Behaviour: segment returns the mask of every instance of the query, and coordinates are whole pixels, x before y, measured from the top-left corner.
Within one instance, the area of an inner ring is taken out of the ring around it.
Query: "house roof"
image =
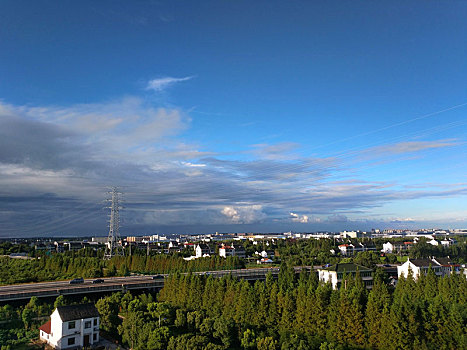
[[[446,257],[440,257],[438,258],[434,258],[434,259],[437,263],[441,265],[446,266],[459,265],[455,263],[450,258]]]
[[[51,320],[48,320],[47,322],[39,327],[40,330],[48,334],[52,333],[51,332]]]
[[[60,306],[56,308],[62,321],[64,322],[74,320],[78,320],[82,319],[95,317],[99,317],[99,313],[94,304],[90,303],[89,304],[85,304],[65,306]]]
[[[431,265],[437,265],[437,263],[436,262],[429,259],[409,259],[408,261],[414,265],[418,267],[428,267]]]
[[[373,271],[373,270],[364,266],[352,263],[340,263],[330,267],[325,269],[325,270],[346,273],[356,272],[357,270],[361,272],[366,272]]]

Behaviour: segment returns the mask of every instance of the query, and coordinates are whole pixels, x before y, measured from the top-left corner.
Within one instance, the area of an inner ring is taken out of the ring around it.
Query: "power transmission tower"
[[[121,238],[119,232],[120,223],[119,216],[119,209],[121,209],[119,202],[119,196],[122,192],[118,192],[117,188],[113,187],[109,193],[112,197],[107,201],[111,202],[110,210],[109,233],[104,256],[104,259],[109,259],[115,256],[124,256],[124,251],[123,247],[120,242]]]

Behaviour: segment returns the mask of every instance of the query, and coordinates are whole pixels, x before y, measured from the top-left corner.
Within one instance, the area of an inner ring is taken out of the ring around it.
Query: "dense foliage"
[[[142,273],[147,274],[177,272],[184,272],[244,268],[243,261],[234,256],[224,259],[216,256],[187,261],[178,256],[166,255],[144,256],[137,255],[124,257],[116,257],[107,261],[95,256],[75,256],[63,254],[56,254],[49,256],[45,256],[35,259],[12,259],[8,257],[0,257],[0,284],[24,283],[66,279],[78,277],[91,278],[124,275],[131,273]]]
[[[120,335],[124,343],[135,349],[284,349],[417,349],[467,349],[466,320],[467,281],[463,276],[455,275],[443,278],[436,277],[432,272],[416,281],[411,278],[401,279],[393,292],[382,281],[382,276],[377,274],[373,290],[367,291],[358,275],[354,280],[349,279],[346,289],[334,290],[328,285],[319,284],[315,274],[302,273],[298,278],[291,270],[284,269],[276,282],[270,275],[266,281],[253,284],[230,277],[218,278],[175,274],[168,278],[156,302],[151,295],[134,296],[118,294],[102,299],[97,303],[106,330]],[[121,321],[118,317],[119,312],[123,317]]]
[[[38,327],[47,320],[50,314],[53,306],[45,303],[41,303],[37,297],[33,297],[25,306],[19,307],[14,307],[10,305],[5,305],[0,307],[0,340],[1,350],[12,349],[16,349],[19,345],[26,344],[32,339],[37,339],[39,334]]]

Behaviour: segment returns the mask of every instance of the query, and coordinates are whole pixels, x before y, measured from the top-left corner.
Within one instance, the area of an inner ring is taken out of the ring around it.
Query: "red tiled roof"
[[[41,325],[39,329],[48,334],[52,333],[51,332],[51,320],[49,320],[49,321],[42,325]]]

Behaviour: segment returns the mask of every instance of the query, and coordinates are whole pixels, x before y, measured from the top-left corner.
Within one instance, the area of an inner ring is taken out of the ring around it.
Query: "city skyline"
[[[56,234],[106,235],[108,212],[104,204],[109,186],[117,186],[123,193],[122,234],[141,233],[265,232],[437,227],[448,228],[467,228],[467,92],[465,83],[467,76],[467,3],[423,1],[403,2],[315,2],[287,1],[229,2],[145,1],[137,2],[47,2],[5,1],[0,4],[0,152],[0,237],[21,237]]]

